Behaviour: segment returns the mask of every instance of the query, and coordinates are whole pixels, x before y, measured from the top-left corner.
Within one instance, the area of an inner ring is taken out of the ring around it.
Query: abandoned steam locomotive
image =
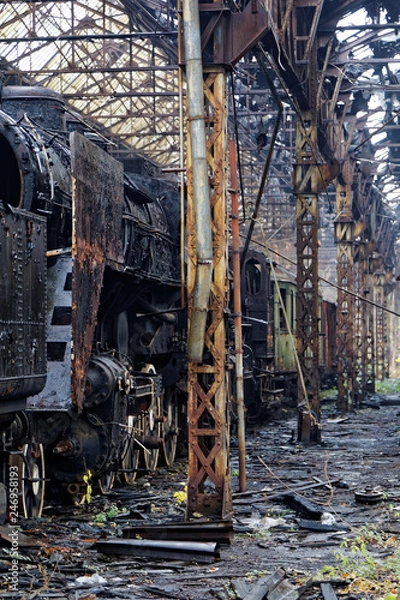
[[[103,492],[111,489],[115,473],[132,483],[139,468],[154,469],[160,456],[169,465],[175,458],[179,432],[185,430],[186,341],[186,315],[182,300],[182,255],[180,240],[180,200],[176,185],[151,175],[147,161],[136,157],[119,162],[104,151],[102,137],[95,136],[76,115],[69,115],[61,96],[49,89],[9,86],[0,91],[0,270],[0,408],[1,460],[0,509],[10,473],[18,473],[21,509],[26,516],[41,515],[45,480],[77,501],[85,497],[87,485],[96,483]],[[295,280],[278,266],[276,281],[272,281],[271,266],[263,254],[252,251],[247,254],[242,275],[243,321],[245,349],[245,401],[250,416],[259,418],[277,394],[295,395],[297,375],[289,329],[295,325]],[[326,360],[334,334],[321,302],[321,320],[326,350],[320,357],[326,368],[333,369],[332,359]]]
[[[130,161],[124,166],[83,135],[82,123],[76,117],[67,119],[63,100],[56,92],[39,88],[11,86],[1,90],[0,135],[1,172],[0,227],[1,274],[0,285],[0,421],[2,437],[2,482],[7,485],[7,465],[17,466],[24,515],[39,515],[42,508],[45,478],[56,482],[76,499],[82,496],[86,482],[97,482],[104,491],[110,488],[117,468],[128,481],[134,479],[141,455],[146,467],[154,467],[160,453],[168,464],[173,461],[177,444],[179,397],[184,371],[183,337],[185,322],[180,309],[181,291],[179,232],[180,207],[176,187],[140,174],[140,159]]]

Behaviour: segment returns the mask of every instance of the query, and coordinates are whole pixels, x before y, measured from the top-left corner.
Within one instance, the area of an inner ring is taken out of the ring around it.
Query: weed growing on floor
[[[340,578],[349,583],[347,587],[347,592],[372,594],[373,598],[377,600],[388,600],[393,594],[396,599],[400,591],[400,542],[396,537],[377,531],[375,527],[364,526],[360,528],[353,538],[345,540],[341,545],[343,551],[336,554],[338,564],[334,566],[326,566],[321,569],[321,575],[326,578]]]
[[[400,393],[400,379],[387,379],[383,381],[375,381],[375,389],[378,394],[393,394]]]

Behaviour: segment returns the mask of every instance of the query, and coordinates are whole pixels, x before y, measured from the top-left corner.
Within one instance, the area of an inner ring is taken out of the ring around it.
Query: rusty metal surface
[[[385,337],[384,333],[385,327],[385,317],[384,304],[385,302],[382,275],[378,273],[374,275],[376,283],[374,287],[374,293],[376,306],[375,309],[375,362],[376,368],[375,372],[377,381],[382,381],[386,378],[385,359]]]
[[[226,77],[224,69],[218,70],[214,67],[205,79],[204,90],[209,117],[207,122],[209,151],[208,159],[213,185],[211,193],[213,240],[213,280],[205,342],[205,354],[208,358],[201,363],[188,362],[188,428],[189,456],[187,518],[197,511],[205,515],[226,519],[231,513],[232,507],[230,474],[229,469],[229,426],[227,406],[227,395],[225,352],[226,352],[224,309],[227,303],[227,263],[226,258],[227,236],[226,187],[226,113],[225,109],[226,95]],[[188,177],[188,186],[189,217],[188,224],[188,279],[189,307],[193,291],[195,260],[192,196],[192,178]]]
[[[248,1],[242,12],[234,12],[229,14],[227,26],[227,39],[224,50],[225,54],[225,62],[229,64],[234,64],[256,45],[256,43],[268,32],[270,19],[264,3],[257,0]]]
[[[335,225],[335,239],[337,246],[337,279],[339,288],[337,302],[337,339],[338,361],[338,407],[344,411],[351,410],[353,402],[354,356],[354,337],[353,333],[354,321],[354,300],[352,296],[347,294],[347,290],[353,290],[354,279],[353,244],[354,239],[353,230],[354,225],[351,214],[352,196],[350,183],[343,186],[338,184],[336,188],[336,209],[338,216]]]
[[[366,391],[365,347],[365,308],[366,306],[363,300],[365,282],[364,259],[361,251],[360,260],[355,260],[354,268],[354,291],[356,295],[354,298],[354,403],[355,407],[359,406],[361,402],[365,399]],[[360,244],[362,249],[363,244]]]
[[[114,265],[121,262],[121,227],[123,204],[123,167],[124,166],[75,131],[71,136],[73,191],[73,248],[72,285],[72,337],[73,351],[71,359],[72,374],[71,387],[73,403],[81,409],[87,367],[92,348],[105,266],[109,264]]]
[[[305,442],[316,442],[321,438],[320,423],[319,375],[318,286],[318,197],[317,193],[320,183],[320,173],[316,165],[316,143],[317,129],[309,114],[304,113],[303,120],[297,119],[296,126],[296,164],[294,168],[294,192],[296,196],[297,244],[297,328],[298,354],[302,377],[299,377],[298,396],[299,417],[298,424],[298,439]]]
[[[39,392],[44,386],[46,379],[46,223],[44,218],[15,208],[11,210],[0,209],[0,295],[1,299],[0,310],[0,413],[5,407],[7,402]]]
[[[365,351],[365,388],[367,393],[375,393],[375,344],[374,307],[370,304],[367,303],[364,310]],[[372,298],[373,296],[373,276],[368,273],[368,268],[366,268],[365,287],[365,292],[366,296]]]
[[[245,438],[245,392],[244,383],[242,317],[241,275],[240,268],[240,249],[239,216],[238,170],[236,149],[233,138],[229,143],[230,160],[231,192],[232,234],[232,257],[233,279],[233,304],[235,335],[235,400],[237,408],[237,431],[239,454],[239,485],[240,491],[246,491],[246,461]]]

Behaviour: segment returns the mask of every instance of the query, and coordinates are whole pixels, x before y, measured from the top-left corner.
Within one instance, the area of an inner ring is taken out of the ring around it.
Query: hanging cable
[[[236,150],[237,164],[239,176],[240,193],[242,202],[243,222],[246,218],[246,214],[244,198],[244,189],[242,172],[240,154],[238,123],[236,104],[235,91],[233,74],[232,70],[230,74],[231,80],[232,97],[233,113],[234,126],[235,138]]]
[[[260,53],[255,50],[255,54],[267,80],[267,82],[278,108],[278,112],[273,131],[271,141],[269,145],[267,156],[264,167],[252,217],[250,223],[249,228],[243,250],[241,260],[241,265],[243,266],[253,233],[254,225],[256,221],[264,190],[265,183],[268,175],[276,140],[281,122],[281,118],[283,111],[283,106],[272,80],[264,64],[260,59]],[[259,44],[257,48],[261,48]]]
[[[261,244],[265,252],[268,259],[275,285],[279,301],[281,307],[293,352],[301,386],[307,411],[303,411],[303,414],[309,414],[311,420],[317,427],[321,428],[321,425],[316,415],[312,409],[308,399],[308,395],[304,378],[297,350],[296,342],[291,327],[284,302],[282,296],[275,268],[273,262],[269,253],[269,249],[261,223],[257,222],[260,227],[263,244]]]
[[[400,318],[400,313],[396,312],[359,295],[328,280],[318,275],[319,280],[349,295],[361,301],[380,309],[393,315]],[[297,266],[297,263],[288,257],[285,256],[269,247],[269,252],[275,254],[292,265]],[[260,246],[261,248],[265,248],[264,244],[257,241],[258,240],[252,240],[253,244]],[[240,234],[240,237],[245,238],[244,234]]]

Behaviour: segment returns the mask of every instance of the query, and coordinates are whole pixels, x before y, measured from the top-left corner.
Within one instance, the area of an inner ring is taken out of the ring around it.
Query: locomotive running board
[[[46,381],[46,315],[44,310],[46,294],[46,222],[44,218],[15,207],[5,207],[0,204],[0,247],[1,251],[0,278],[2,292],[0,310],[0,340],[1,350],[0,373],[0,413],[24,409],[26,395],[38,393],[44,386]]]

